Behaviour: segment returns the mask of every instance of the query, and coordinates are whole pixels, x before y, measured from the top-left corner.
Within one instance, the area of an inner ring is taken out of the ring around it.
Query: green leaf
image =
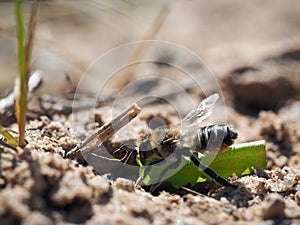
[[[0,124],[0,134],[5,138],[8,143],[14,146],[17,146],[18,145],[18,141],[2,126]]]
[[[196,157],[200,160],[202,164],[207,165],[225,179],[233,175],[241,176],[244,175],[251,174],[254,168],[259,168],[264,169],[267,163],[266,158],[266,151],[265,147],[266,145],[264,140],[260,141],[251,142],[233,145],[227,149],[216,154],[210,154],[202,155],[197,152]],[[190,161],[188,157],[182,157],[181,165],[177,168],[168,170],[163,179],[163,180],[168,181],[175,187],[179,187],[187,184],[194,185],[199,182],[203,182],[211,179],[206,174],[201,171]],[[145,174],[143,184],[148,185],[159,182],[161,170],[162,171],[167,168],[172,163],[167,160],[165,162],[158,165],[151,166],[151,170]],[[140,176],[144,175],[146,167],[140,167]]]

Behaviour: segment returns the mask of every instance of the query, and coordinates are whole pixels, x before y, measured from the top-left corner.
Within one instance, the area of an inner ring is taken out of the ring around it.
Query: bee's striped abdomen
[[[208,151],[212,149],[221,149],[226,148],[231,145],[232,145],[235,139],[237,138],[238,134],[232,130],[232,129],[225,125],[211,125],[213,126],[208,126],[199,131],[199,146],[196,147],[198,147],[202,150],[204,150]]]

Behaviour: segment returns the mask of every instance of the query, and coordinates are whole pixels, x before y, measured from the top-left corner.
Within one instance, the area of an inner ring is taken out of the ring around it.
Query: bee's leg
[[[119,152],[124,148],[128,148],[135,149],[137,148],[137,146],[132,144],[125,143],[123,144],[117,149],[112,153],[115,154]]]
[[[135,185],[134,186],[136,187],[141,184],[145,176],[139,176],[137,180],[135,181]]]
[[[181,162],[181,156],[174,154],[174,157],[172,159],[168,159],[174,161],[166,167],[166,168],[161,171],[157,179],[158,183],[151,185],[150,190],[150,192],[152,192],[156,190],[167,178],[165,177],[167,173],[170,169],[174,169],[178,168]]]
[[[128,157],[126,154],[125,158],[126,156],[126,160],[124,162],[125,166],[126,165],[131,157],[135,152],[135,150],[131,151],[128,155]]]
[[[161,182],[151,185],[150,188],[149,192],[152,193],[162,184],[162,180]]]
[[[124,156],[121,160],[120,158],[120,161],[126,160],[124,162],[124,164],[127,164],[133,154],[137,152],[137,146],[133,144],[125,143],[123,144],[119,147],[119,148],[114,151],[113,150],[113,154],[116,154],[120,152],[125,148],[130,148],[131,150],[126,149],[125,151],[126,151]]]
[[[173,161],[161,171],[156,180],[157,183],[151,185],[149,191],[152,192],[156,190],[162,183],[166,178],[165,176],[170,169],[173,169],[178,168],[181,162],[181,161],[178,155],[174,154],[174,156],[167,159]],[[143,176],[141,176],[137,179],[136,184],[137,185],[141,184],[143,180],[150,172],[152,168],[151,165],[147,166],[146,165]]]
[[[193,155],[191,155],[190,159],[199,169],[205,173],[214,180],[221,185],[225,186],[234,187],[236,187],[235,186],[231,184],[226,180],[220,176],[212,169],[204,165]]]

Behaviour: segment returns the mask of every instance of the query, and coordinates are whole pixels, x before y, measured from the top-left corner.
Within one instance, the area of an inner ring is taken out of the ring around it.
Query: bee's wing
[[[219,95],[218,94],[214,94],[210,96],[201,101],[197,108],[188,113],[182,120],[181,123],[182,128],[185,129],[199,128],[199,124],[204,120],[209,117],[212,113],[213,108],[215,104],[219,97]]]

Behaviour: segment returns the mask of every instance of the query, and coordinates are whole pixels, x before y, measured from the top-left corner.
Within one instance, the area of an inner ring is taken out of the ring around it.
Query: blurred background
[[[116,47],[131,42],[149,39],[168,41],[182,46],[191,50],[201,57],[214,72],[218,78],[222,78],[232,70],[241,66],[250,65],[261,59],[290,50],[297,49],[300,45],[300,2],[296,0],[268,0],[262,1],[258,0],[246,1],[231,0],[199,1],[194,0],[184,1],[164,1],[158,0],[148,1],[118,0],[113,1],[107,0],[98,1],[94,0],[74,1],[53,0],[40,2],[37,20],[37,26],[35,43],[33,51],[33,68],[42,70],[44,75],[44,81],[47,85],[43,86],[42,92],[49,93],[56,95],[63,93],[66,83],[65,75],[68,74],[74,82],[78,81],[86,70],[96,58]],[[17,44],[15,34],[15,27],[14,6],[12,2],[0,1],[0,92],[12,89],[14,80],[18,72],[17,61]],[[95,75],[90,83],[103,82],[107,77]],[[28,22],[30,10],[29,4],[27,3],[25,13]],[[104,71],[106,65],[101,65],[98,69]],[[95,70],[93,74],[98,74]]]

